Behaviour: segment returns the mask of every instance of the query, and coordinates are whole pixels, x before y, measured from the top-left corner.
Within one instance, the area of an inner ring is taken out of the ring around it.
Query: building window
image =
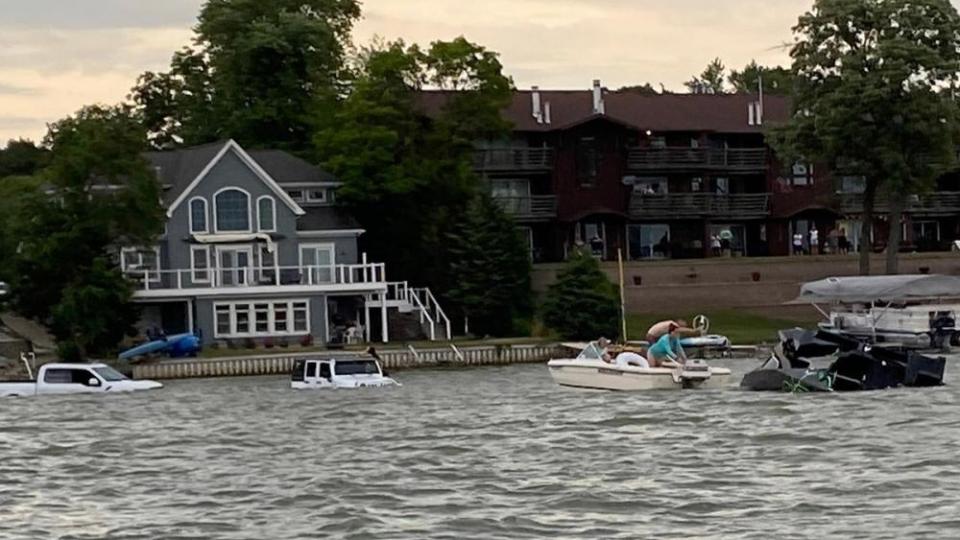
[[[307,202],[316,203],[326,203],[328,198],[326,189],[312,189],[307,191]]]
[[[258,250],[257,270],[256,274],[259,282],[264,283],[276,284],[274,277],[276,272],[277,256],[276,249],[271,252],[266,245],[261,245]]]
[[[250,202],[248,194],[238,189],[232,188],[221,191],[215,196],[216,228],[217,232],[247,232],[251,231],[250,222]]]
[[[207,217],[207,201],[202,198],[191,199],[189,207],[190,211],[190,233],[204,233],[208,232]]]
[[[193,283],[210,283],[210,271],[209,248],[206,246],[191,246],[191,275]]]
[[[334,281],[335,273],[335,244],[325,243],[323,244],[300,244],[300,264],[301,270],[305,275],[307,284],[315,284],[330,283]]]
[[[792,166],[791,177],[791,183],[795,186],[804,186],[813,184],[813,177],[814,173],[812,164],[800,163],[796,163]]]
[[[150,248],[128,247],[123,247],[121,250],[121,270],[136,277],[141,277],[146,275],[150,281],[156,282],[160,281],[159,262],[160,256],[158,247]]]
[[[840,193],[860,194],[865,192],[866,184],[866,178],[863,176],[845,176],[840,178]]]
[[[657,259],[668,258],[672,257],[670,239],[670,227],[665,224],[641,224],[639,225],[630,225],[628,229],[629,243],[629,256],[632,260],[645,259]]]
[[[286,193],[296,202],[304,202],[304,190],[290,190]]]
[[[579,139],[576,148],[576,162],[578,179],[581,185],[586,186],[592,186],[596,184],[599,165],[599,155],[596,138],[591,137],[584,137]]]
[[[302,335],[310,333],[309,300],[297,300],[293,301],[215,303],[215,338],[262,337],[284,335]]]
[[[272,197],[266,196],[258,198],[258,220],[259,230],[262,232],[271,232],[276,231],[275,200]]]

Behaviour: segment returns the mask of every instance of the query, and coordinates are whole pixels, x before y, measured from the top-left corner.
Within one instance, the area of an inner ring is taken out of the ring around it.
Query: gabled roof
[[[298,216],[304,215],[304,211],[286,192],[267,170],[238,144],[233,139],[179,150],[164,152],[149,152],[145,156],[158,171],[162,184],[168,187],[164,196],[164,201],[167,206],[167,216],[171,217],[177,206],[184,201],[193,190],[228,152],[234,152],[274,194]],[[266,160],[276,173],[288,179],[297,177],[307,169],[307,163],[292,156],[288,159],[277,157],[275,153],[280,151],[265,151]],[[317,171],[311,171],[312,176],[307,175],[307,181],[323,181],[309,179],[319,177]],[[283,166],[292,164],[295,170],[288,172]]]
[[[287,152],[279,150],[251,150],[247,153],[258,162],[279,185],[296,184],[322,183],[326,184],[338,182],[335,177],[321,168]]]
[[[514,92],[511,102],[503,111],[503,117],[512,123],[516,131],[543,132],[566,129],[597,117],[604,117],[639,130],[738,133],[762,133],[768,125],[787,121],[789,114],[789,100],[782,96],[764,96],[764,126],[748,125],[748,106],[759,99],[756,94],[667,94],[647,95],[630,91],[613,92],[604,90],[605,114],[599,115],[593,112],[593,96],[591,90],[538,90],[542,105],[550,104],[551,124],[538,123],[533,114],[532,90],[519,90]],[[423,91],[418,98],[423,112],[429,116],[437,116],[453,93],[445,91]]]

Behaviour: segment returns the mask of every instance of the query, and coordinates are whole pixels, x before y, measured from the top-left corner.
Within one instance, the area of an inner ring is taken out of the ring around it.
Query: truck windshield
[[[379,375],[380,372],[375,361],[357,360],[355,361],[337,361],[335,365],[335,375],[353,375],[362,374]]]
[[[106,381],[110,382],[126,380],[127,378],[122,374],[112,368],[104,366],[105,367],[100,367],[92,368],[96,373]]]

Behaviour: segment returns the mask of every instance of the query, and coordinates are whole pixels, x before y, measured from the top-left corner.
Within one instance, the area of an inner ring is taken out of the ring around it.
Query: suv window
[[[297,360],[294,366],[292,373],[292,381],[304,381],[305,361],[303,360]]]
[[[330,379],[331,375],[330,364],[325,362],[320,365],[320,376],[324,378]]]
[[[317,364],[318,363],[314,362],[307,363],[306,376],[308,378],[315,378],[317,370]]]

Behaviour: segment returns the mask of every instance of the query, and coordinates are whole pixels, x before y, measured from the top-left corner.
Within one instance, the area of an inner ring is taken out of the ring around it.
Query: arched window
[[[205,199],[201,198],[195,198],[190,200],[190,233],[204,233],[208,232],[207,219],[207,203]]]
[[[263,196],[258,199],[258,219],[259,231],[268,232],[276,231],[275,200],[269,196]]]
[[[217,232],[228,232],[251,231],[250,208],[250,199],[247,193],[235,188],[228,188],[217,193],[215,197],[216,227]]]

